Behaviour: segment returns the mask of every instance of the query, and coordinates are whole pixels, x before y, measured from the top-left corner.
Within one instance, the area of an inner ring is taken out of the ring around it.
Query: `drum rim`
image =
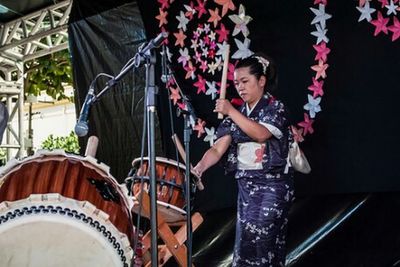
[[[176,166],[174,167],[178,167],[178,162],[172,159],[164,158],[166,157],[160,157],[158,156],[154,159],[156,159],[156,162],[158,162],[170,164]],[[134,167],[141,162],[141,157],[138,157],[133,160],[131,165]],[[179,162],[179,168],[183,170],[184,171],[186,171],[186,164],[181,162]],[[149,157],[143,157],[143,161],[149,161]],[[196,175],[195,174],[192,170],[190,171],[192,175]]]

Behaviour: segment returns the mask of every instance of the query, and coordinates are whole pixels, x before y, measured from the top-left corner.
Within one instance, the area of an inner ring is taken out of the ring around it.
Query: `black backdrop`
[[[322,111],[318,114],[314,125],[315,133],[307,137],[302,145],[314,170],[310,175],[296,175],[297,194],[391,191],[400,189],[396,165],[399,159],[397,152],[400,148],[397,139],[399,128],[396,109],[399,92],[398,84],[400,55],[398,42],[391,42],[390,37],[382,34],[373,37],[374,27],[365,21],[357,23],[360,13],[356,10],[357,1],[329,1],[326,12],[334,16],[327,23],[330,52],[328,62],[329,66],[324,86],[325,94],[321,103]],[[154,18],[158,13],[157,1],[138,1],[140,14],[135,3],[114,2],[106,1],[96,3],[96,8],[81,1],[75,1],[69,29],[74,68],[77,108],[79,109],[87,90],[89,82],[100,72],[116,73],[135,52],[139,43],[144,40],[143,23],[148,38],[158,34],[158,21]],[[278,96],[286,103],[291,111],[293,123],[299,122],[303,117],[303,106],[307,100],[308,87],[314,74],[310,67],[315,64],[313,45],[317,39],[309,34],[316,29],[310,23],[314,14],[309,10],[313,1],[285,1],[277,0],[263,1],[249,0],[241,2],[245,5],[247,14],[254,18],[249,25],[252,51],[263,51],[274,57],[278,64],[280,76]],[[108,94],[92,109],[90,127],[102,138],[98,158],[111,166],[112,173],[121,181],[129,169],[129,161],[139,156],[142,106],[143,86],[143,69],[141,72],[126,78],[113,92]],[[203,178],[207,190],[196,194],[197,205],[206,209],[219,208],[233,204],[235,191],[233,178],[224,176],[221,166],[216,166]],[[168,116],[168,102],[165,91],[160,83],[161,95],[159,105],[164,152],[167,157],[174,158],[175,150],[170,141],[171,122]],[[185,84],[186,91],[192,98],[194,107],[199,116],[210,120],[210,125],[217,124],[212,109],[212,104],[195,95],[190,85]],[[196,162],[209,145],[192,135],[192,161]],[[176,0],[170,7],[170,21],[174,20],[173,10],[183,3]],[[174,124],[178,135],[182,136],[182,123],[177,119]],[[177,76],[182,75],[176,67]],[[241,1],[234,1],[237,7]]]

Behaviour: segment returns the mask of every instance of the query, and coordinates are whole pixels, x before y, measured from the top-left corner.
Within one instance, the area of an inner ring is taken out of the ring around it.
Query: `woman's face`
[[[260,79],[257,79],[256,76],[249,73],[250,67],[244,67],[234,70],[234,83],[237,90],[242,99],[248,104],[251,109],[264,94],[264,88],[266,81],[265,76],[261,76]]]

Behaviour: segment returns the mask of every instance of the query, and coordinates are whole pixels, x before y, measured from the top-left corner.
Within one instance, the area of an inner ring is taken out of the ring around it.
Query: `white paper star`
[[[221,58],[223,57],[219,57],[219,56],[214,59],[216,59],[215,63],[218,67],[216,68],[220,71],[223,67],[222,60]]]
[[[316,113],[317,113],[321,111],[321,108],[319,104],[321,100],[321,97],[313,98],[312,95],[308,94],[308,102],[304,107],[305,110],[309,110],[310,116],[311,118],[315,118]]]
[[[326,24],[326,20],[330,19],[332,16],[329,14],[325,13],[325,5],[321,4],[319,4],[319,9],[311,8],[309,9],[315,14],[315,18],[312,20],[311,24],[313,24],[320,23],[323,29],[325,28]]]
[[[179,22],[178,27],[177,25],[178,30],[180,27],[185,32],[187,28],[186,27],[187,23],[188,25],[189,20],[185,15],[183,11],[180,11],[180,15],[176,17]]]
[[[397,15],[397,11],[396,11],[398,7],[398,6],[394,4],[393,0],[391,0],[390,3],[390,5],[388,5],[384,6],[388,9],[387,14],[388,15],[392,14]]]
[[[213,41],[214,41],[216,37],[216,34],[213,30],[209,35],[210,40]]]
[[[206,23],[205,25],[204,23],[204,31],[207,35],[210,31],[210,24]]]
[[[208,49],[209,48],[205,47],[203,48],[202,49],[202,56],[207,57],[208,53]]]
[[[185,49],[179,49],[180,57],[178,59],[178,63],[182,63],[183,67],[185,67],[190,58],[189,53],[187,48],[183,48]]]
[[[358,22],[359,22],[365,19],[369,22],[372,20],[371,14],[377,10],[375,9],[370,7],[369,1],[367,1],[363,7],[356,7],[359,11],[361,14],[358,20]]]
[[[321,28],[320,24],[315,24],[317,31],[311,32],[311,36],[312,35],[318,38],[317,39],[316,45],[317,43],[318,45],[321,41],[325,41],[323,42],[327,43],[329,42],[329,38],[326,36],[327,30],[328,29],[325,29]]]
[[[235,27],[233,31],[232,35],[235,36],[240,32],[242,32],[245,38],[246,37],[249,35],[249,31],[247,25],[252,19],[250,16],[245,15],[245,9],[243,5],[241,4],[239,8],[239,12],[238,15],[229,15],[229,18],[235,23]]]
[[[191,47],[194,51],[195,50],[197,49],[199,45],[198,46],[198,41],[196,39],[192,39],[191,41],[192,43]]]
[[[250,43],[250,39],[246,38],[245,38],[243,43],[239,40],[235,38],[234,40],[238,48],[238,49],[232,56],[232,58],[237,59],[243,59],[248,57],[252,55],[253,53],[249,48]]]
[[[213,127],[210,128],[212,129],[208,129],[207,127],[203,128],[205,129],[207,135],[206,136],[204,139],[205,142],[209,142],[210,144],[210,148],[212,145],[213,147],[214,141],[216,138],[215,132],[215,128]]]
[[[188,5],[184,5],[184,6],[187,11],[187,12],[191,12],[193,15],[196,14],[196,10],[190,6]]]
[[[216,83],[217,82],[213,81],[212,82],[206,81],[206,83],[208,87],[207,92],[206,90],[206,95],[211,95],[212,100],[214,100],[216,97],[216,95],[218,91],[216,87]]]
[[[225,40],[222,44],[218,43],[217,42],[218,50],[216,54],[217,55],[221,55],[223,60],[225,60],[225,54],[226,54],[225,52],[228,48],[229,46]]]
[[[208,64],[208,73],[211,73],[213,75],[215,74],[215,70],[218,68],[219,64],[216,64],[214,61],[210,64]]]

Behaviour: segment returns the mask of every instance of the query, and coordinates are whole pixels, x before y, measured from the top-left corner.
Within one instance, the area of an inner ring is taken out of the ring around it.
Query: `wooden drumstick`
[[[180,155],[185,164],[187,165],[186,162],[186,154],[184,149],[180,141],[178,136],[175,133],[173,136],[172,134],[172,139],[177,148]],[[204,185],[202,184],[201,177],[197,176],[194,172],[192,172],[195,177],[197,178],[196,183],[197,188],[201,191],[204,189]],[[193,168],[192,164],[190,164],[190,170],[194,169]]]
[[[222,75],[221,82],[220,95],[219,99],[225,99],[226,93],[226,86],[228,70],[229,59],[230,47],[228,44],[224,54],[225,61],[224,59],[224,61]],[[222,113],[218,113],[218,119],[223,119],[223,115],[224,116]]]
[[[94,136],[90,136],[88,139],[87,145],[86,147],[85,156],[89,156],[94,157],[96,156],[97,149],[99,140],[98,137]]]

